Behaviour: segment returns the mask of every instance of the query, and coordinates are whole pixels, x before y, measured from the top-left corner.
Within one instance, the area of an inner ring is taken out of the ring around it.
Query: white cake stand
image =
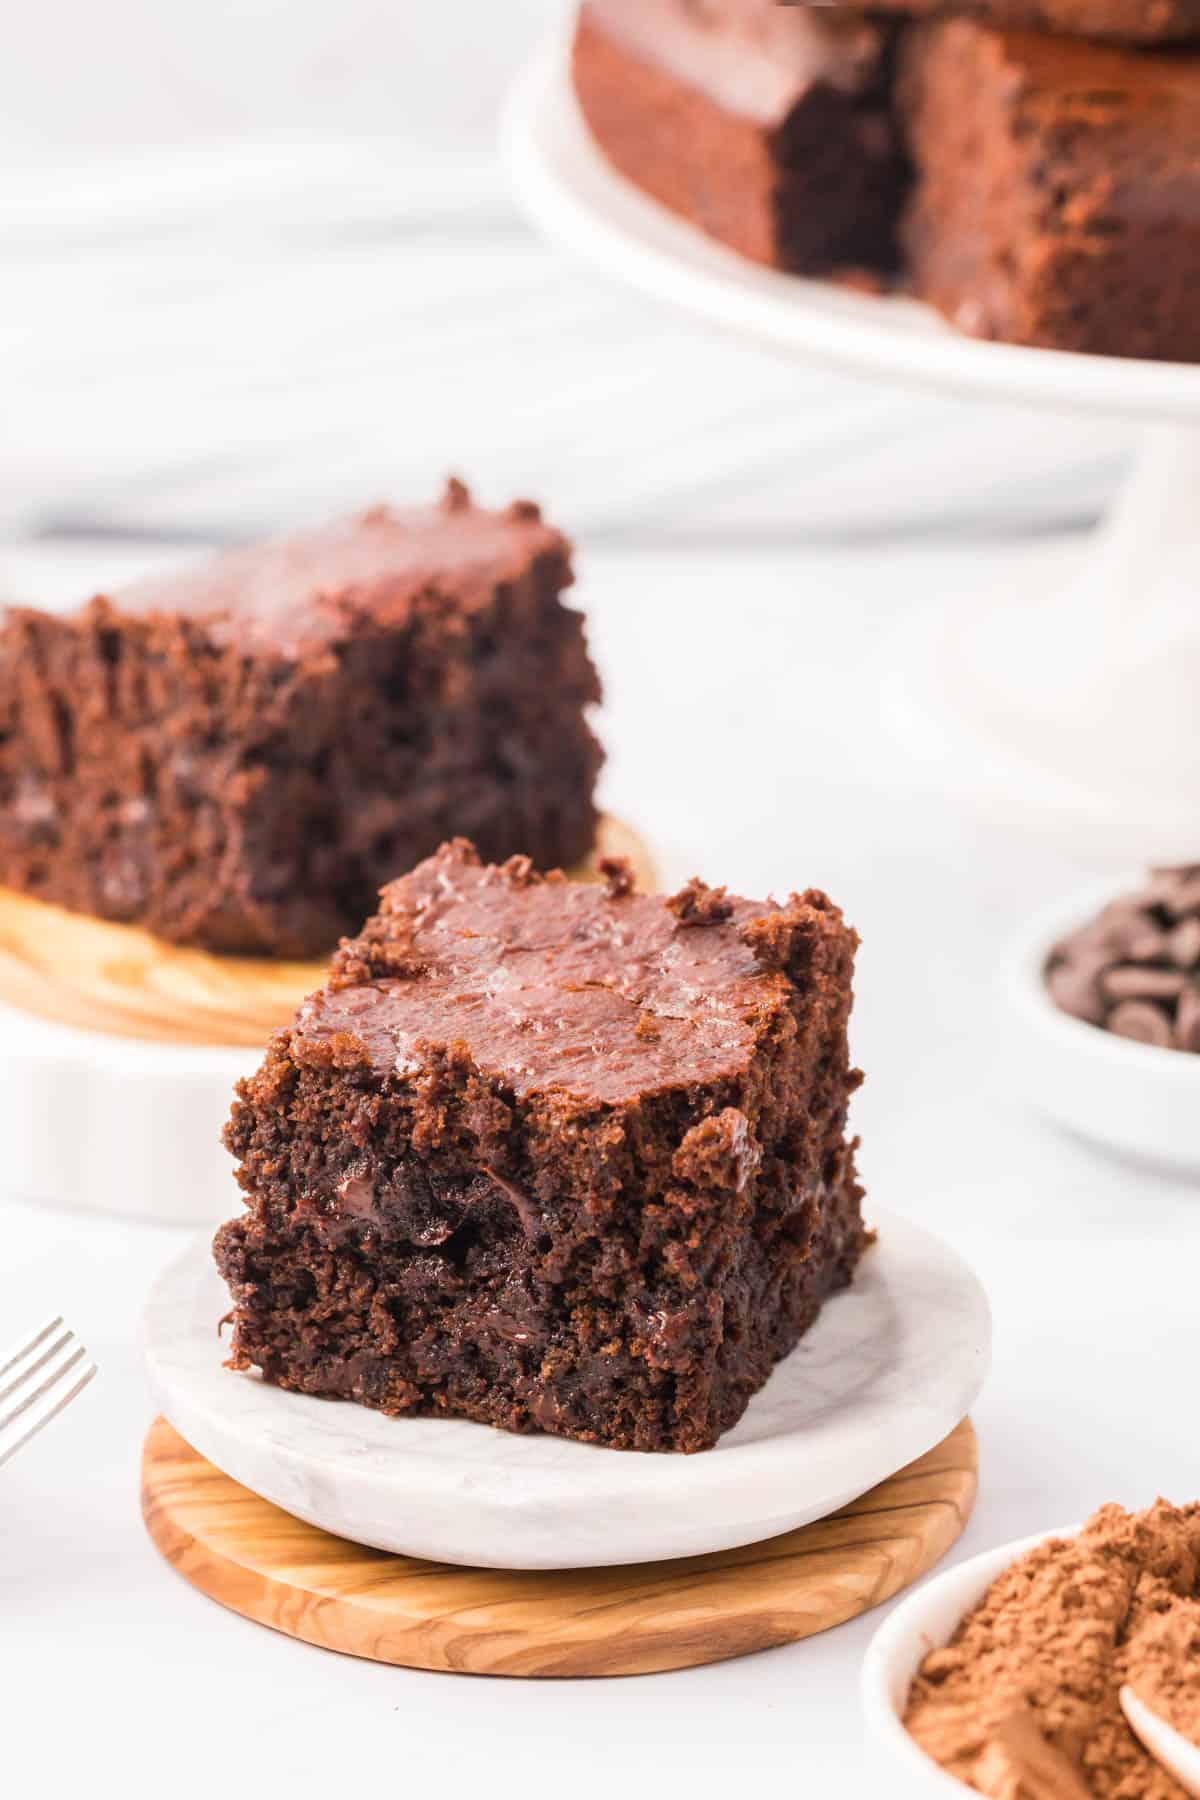
[[[1136,469],[1076,573],[1064,581],[1058,555],[1046,580],[990,592],[987,582],[906,627],[902,642],[889,647],[886,674],[890,711],[942,779],[964,782],[988,811],[1047,828],[1084,853],[1115,863],[1193,857],[1200,846],[1200,730],[1195,729],[1200,677],[1200,367],[1096,357],[982,343],[955,334],[928,309],[906,299],[882,299],[752,266],[654,203],[613,171],[594,146],[573,99],[564,46],[556,41],[527,71],[510,99],[503,136],[518,197],[543,230],[612,274],[719,327],[796,356],[968,397],[1064,411],[1080,410],[1144,428]]]

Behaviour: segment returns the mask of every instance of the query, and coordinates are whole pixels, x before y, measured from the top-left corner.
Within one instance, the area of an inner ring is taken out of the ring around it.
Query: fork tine
[[[64,1324],[60,1328],[38,1333],[25,1358],[17,1358],[10,1366],[6,1375],[0,1376],[0,1424],[2,1420],[5,1402],[27,1384],[31,1377],[48,1364],[75,1341],[71,1329]]]
[[[60,1315],[49,1320],[23,1339],[0,1354],[0,1378],[4,1377],[17,1363],[22,1361],[54,1332],[64,1327],[64,1321]]]
[[[29,1367],[28,1375],[10,1387],[7,1393],[0,1397],[0,1432],[47,1394],[58,1387],[87,1356],[86,1348],[69,1331],[66,1340],[49,1355],[40,1355]]]
[[[0,1424],[0,1467],[78,1396],[97,1373],[96,1365],[89,1359],[79,1362],[73,1358],[65,1381],[59,1378],[41,1390],[40,1398],[19,1413],[7,1426]]]

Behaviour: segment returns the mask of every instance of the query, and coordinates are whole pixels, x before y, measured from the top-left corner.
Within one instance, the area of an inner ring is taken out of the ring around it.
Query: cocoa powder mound
[[[1143,1513],[1130,1514],[1114,1504],[1100,1509],[1075,1540],[1054,1539],[1034,1549],[1001,1575],[960,1625],[949,1645],[926,1655],[911,1689],[904,1723],[913,1737],[947,1772],[994,1800],[1188,1800],[1183,1789],[1154,1762],[1129,1729],[1120,1708],[1119,1690],[1126,1683],[1184,1734],[1200,1742],[1200,1504],[1179,1509],[1162,1500]]]

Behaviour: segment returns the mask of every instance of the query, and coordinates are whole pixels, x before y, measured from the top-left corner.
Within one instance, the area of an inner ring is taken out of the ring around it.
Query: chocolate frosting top
[[[382,913],[336,958],[330,986],[304,1004],[293,1039],[293,1053],[303,1061],[307,1045],[345,1032],[358,1042],[379,1074],[417,1075],[431,1051],[463,1045],[477,1068],[509,1085],[518,1096],[554,1089],[612,1105],[649,1091],[733,1077],[745,1069],[766,1021],[777,1015],[792,993],[788,978],[765,964],[743,932],[748,921],[781,910],[693,885],[672,900],[630,893],[627,876],[614,866],[608,887],[534,875],[523,857],[499,868],[480,865],[472,848],[459,840],[384,890]]]
[[[386,629],[404,625],[420,597],[434,588],[465,611],[485,605],[498,585],[519,579],[540,554],[568,555],[564,538],[543,523],[537,506],[520,500],[501,513],[475,507],[465,486],[451,480],[439,505],[422,509],[394,509],[384,505],[327,526],[225,554],[197,568],[140,582],[116,592],[110,603],[123,613],[180,613],[206,621],[216,641],[296,655],[304,648],[341,641],[367,622]]]
[[[844,93],[857,94],[873,86],[878,78],[884,35],[879,26],[857,15],[830,8],[784,4],[777,0],[584,0],[589,21],[642,59],[656,64],[734,113],[766,124],[779,123],[812,85],[822,82]]]

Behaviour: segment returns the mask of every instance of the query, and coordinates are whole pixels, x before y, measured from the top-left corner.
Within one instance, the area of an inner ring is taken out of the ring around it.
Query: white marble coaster
[[[520,1437],[464,1421],[388,1418],[357,1405],[290,1394],[226,1369],[216,1324],[230,1303],[202,1239],[167,1269],[152,1291],[146,1314],[147,1358],[153,1392],[163,1414],[198,1451],[243,1485],[302,1519],[351,1540],[424,1559],[488,1567],[565,1568],[648,1561],[717,1551],[764,1539],[827,1515],[930,1449],[963,1418],[980,1390],[990,1362],[990,1316],[985,1294],[973,1273],[945,1244],[905,1220],[872,1210],[880,1233],[851,1289],[830,1301],[814,1329],[776,1370],[740,1422],[711,1452],[688,1456],[614,1451],[547,1436]]]

